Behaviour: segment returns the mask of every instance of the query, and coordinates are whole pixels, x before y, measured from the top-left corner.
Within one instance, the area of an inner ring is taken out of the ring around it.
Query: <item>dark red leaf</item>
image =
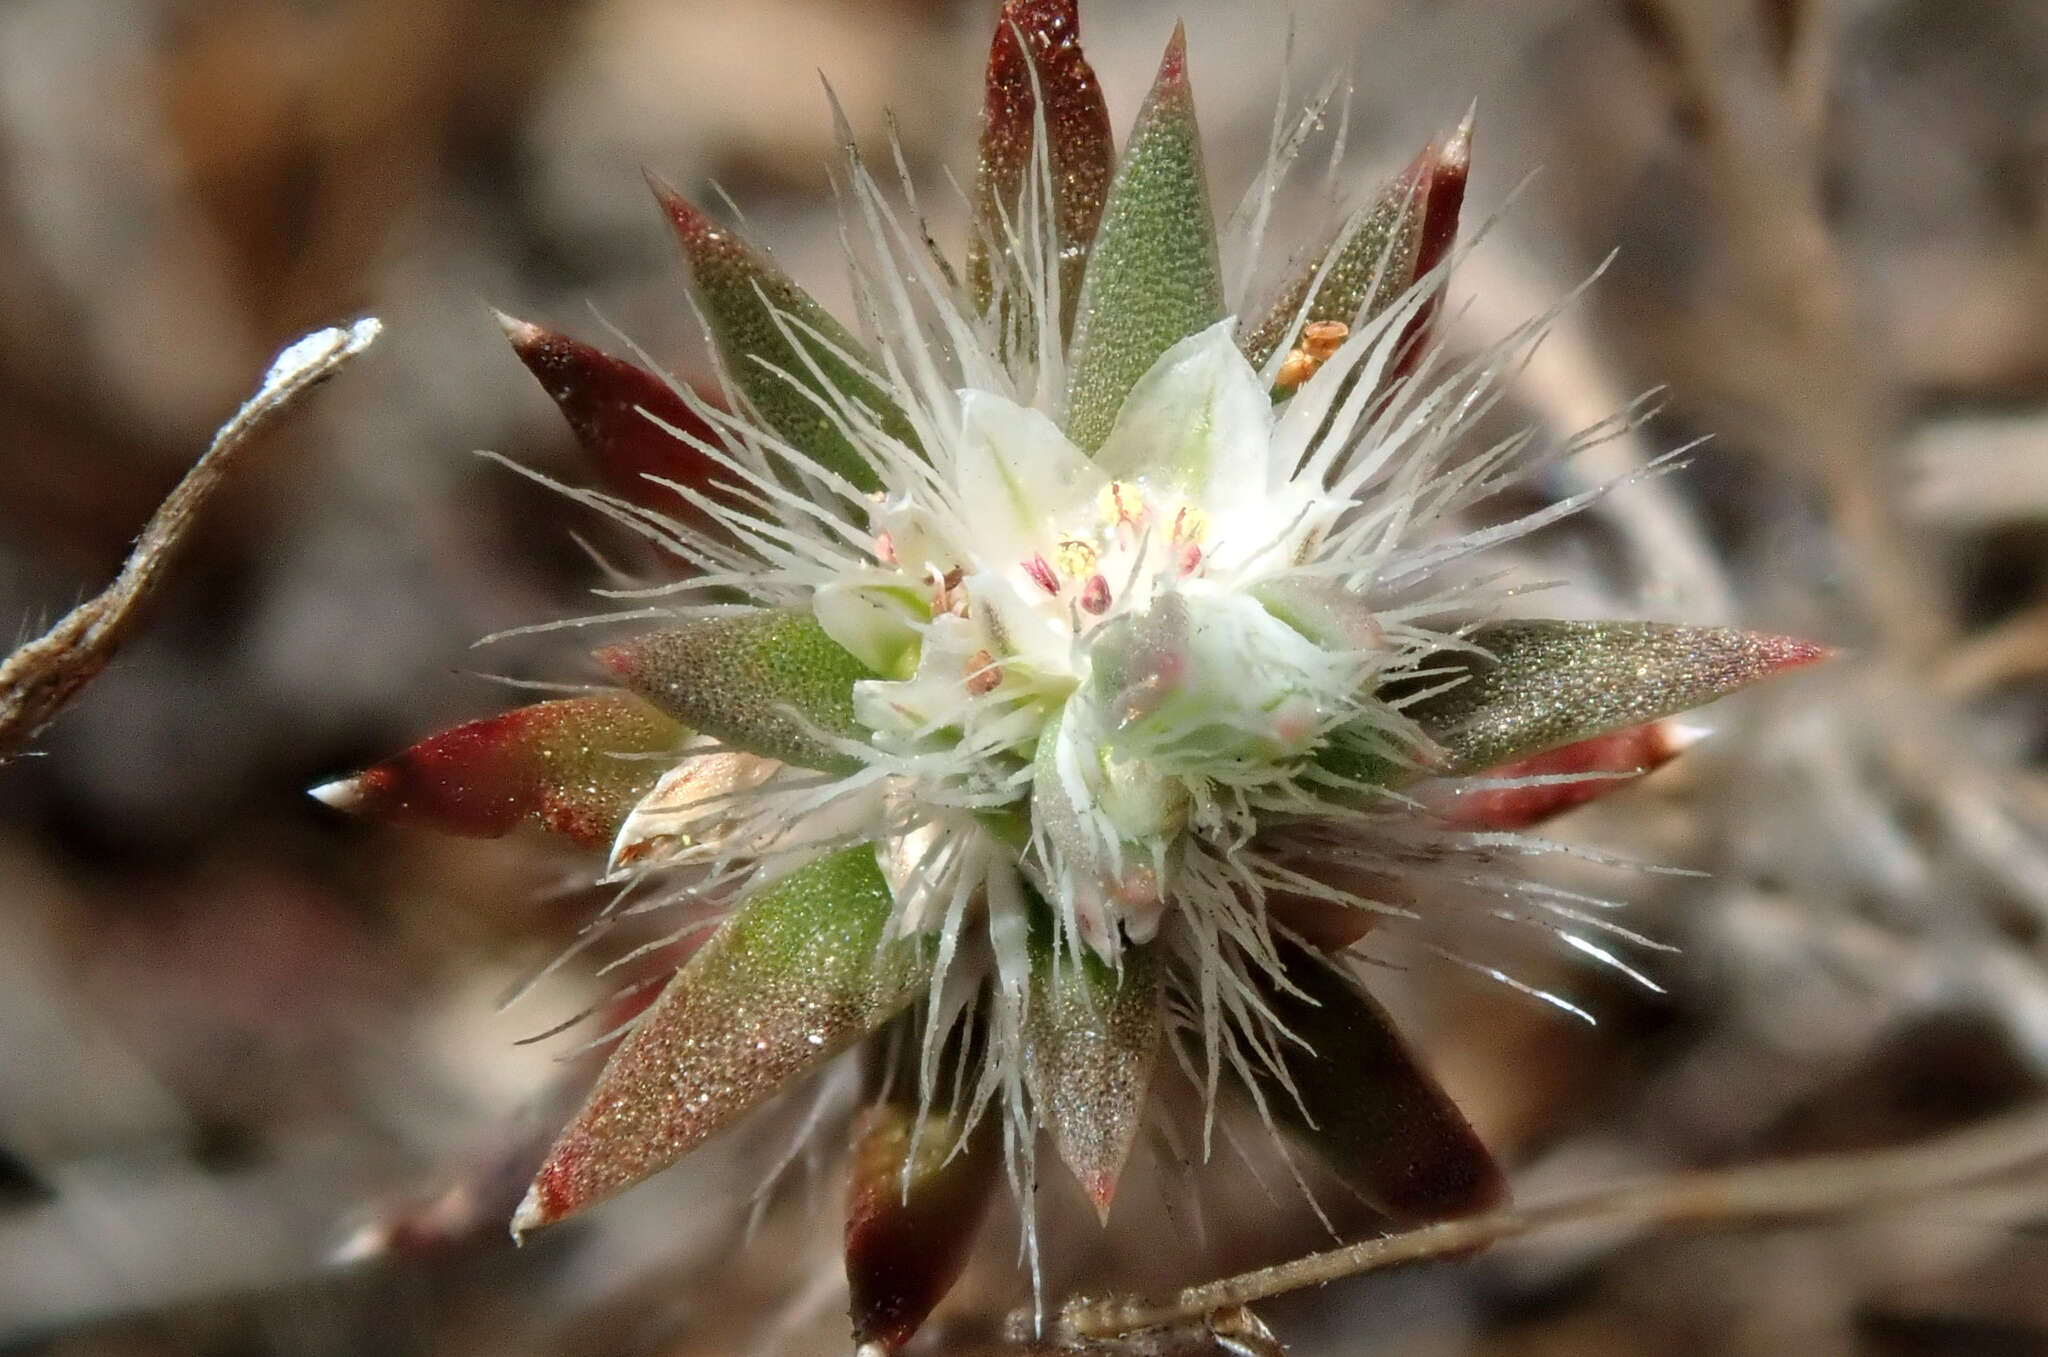
[[[866,1351],[895,1352],[909,1340],[958,1279],[995,1186],[1002,1158],[996,1117],[983,1116],[961,1144],[957,1120],[937,1113],[920,1118],[913,1107],[887,1100],[865,1110],[855,1127],[845,1238],[845,1254],[855,1343]]]
[[[516,353],[559,407],[578,442],[595,465],[606,486],[627,499],[666,512],[685,512],[701,524],[708,519],[672,490],[649,479],[650,475],[708,493],[715,482],[731,478],[712,458],[665,428],[664,424],[714,446],[720,445],[716,431],[690,408],[667,382],[642,368],[536,324],[498,313],[498,318]]]

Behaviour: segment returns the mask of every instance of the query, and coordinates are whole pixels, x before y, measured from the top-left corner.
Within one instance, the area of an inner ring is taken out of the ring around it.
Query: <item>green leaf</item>
[[[1067,434],[1076,445],[1091,453],[1106,440],[1129,391],[1166,349],[1224,318],[1224,298],[1216,234],[1191,90],[1186,74],[1184,33],[1177,26],[1152,89],[1138,116],[1124,159],[1111,185],[1083,282],[1070,355]]]
[[[727,371],[764,422],[792,446],[865,492],[881,489],[879,476],[818,405],[818,398],[835,407],[842,399],[863,406],[887,433],[913,447],[918,444],[909,423],[872,377],[838,355],[869,364],[860,342],[771,261],[734,232],[720,226],[672,190],[658,183],[652,185],[682,244],[695,294]]]
[[[1342,731],[1317,756],[1321,766],[1359,781],[1389,786],[1426,774],[1468,774],[1688,710],[1780,672],[1829,658],[1828,648],[1794,638],[1735,630],[1656,623],[1531,620],[1502,622],[1477,628],[1468,638],[1482,653],[1446,650],[1424,662],[1430,676],[1392,679],[1376,695],[1416,723],[1443,750],[1443,760],[1425,768],[1404,763],[1398,751]]]
[[[1308,1047],[1283,1042],[1283,1059],[1299,1099],[1270,1081],[1262,1091],[1272,1117],[1312,1147],[1368,1204],[1398,1222],[1421,1222],[1484,1211],[1505,1202],[1506,1184],[1489,1152],[1436,1081],[1418,1064],[1385,1013],[1356,982],[1310,952],[1284,941],[1279,945],[1288,979],[1301,993],[1288,992],[1261,977],[1276,1018]]]
[[[598,652],[598,657],[639,694],[692,727],[745,752],[825,771],[848,772],[860,768],[860,761],[817,738],[809,728],[859,741],[868,734],[853,715],[852,688],[857,681],[880,677],[828,636],[809,609],[765,610],[695,622],[676,629],[649,633]]]
[[[1828,649],[1800,639],[1735,630],[1651,623],[1530,620],[1502,622],[1478,628],[1468,639],[1486,654],[1447,652],[1425,666],[1463,671],[1466,680],[1403,708],[1449,756],[1434,772],[1467,773],[1688,710],[1780,672],[1827,658]],[[1453,674],[1390,684],[1380,696],[1391,699],[1449,682]]]
[[[822,858],[749,895],[673,979],[615,1050],[580,1112],[550,1151],[513,1223],[515,1236],[584,1208],[662,1169],[753,1107],[882,1025],[925,990],[933,959],[924,939],[882,940],[894,904],[871,847],[861,845]]]
[[[1049,1126],[1061,1159],[1080,1181],[1105,1224],[1121,1174],[1140,1128],[1161,1045],[1160,978],[1150,948],[1125,948],[1118,971],[1084,949],[1079,961],[1053,943],[1048,930],[1034,949],[1031,995],[1026,1024],[1026,1077],[1040,1120]]]

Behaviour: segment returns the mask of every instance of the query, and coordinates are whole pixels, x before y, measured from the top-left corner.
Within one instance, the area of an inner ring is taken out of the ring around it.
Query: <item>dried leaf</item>
[[[1088,260],[1073,333],[1068,386],[1068,438],[1091,453],[1107,439],[1128,392],[1166,349],[1224,318],[1224,297],[1217,241],[1192,93],[1186,73],[1184,33],[1177,25],[1151,91],[1139,113],[1125,155],[1108,192],[1102,223]]]
[[[323,329],[302,338],[279,353],[257,391],[217,433],[210,447],[151,516],[117,577],[102,593],[74,608],[45,633],[0,660],[0,758],[32,739],[103,669],[140,618],[141,609],[204,506],[223,483],[240,451],[261,427],[370,346],[383,328],[376,318],[365,318],[346,328]]]
[[[665,763],[640,756],[678,750],[689,732],[638,696],[614,693],[544,702],[444,730],[364,772],[314,789],[312,795],[336,808],[392,822],[476,837],[498,837],[524,822],[537,825],[588,846],[603,846],[656,782]]]
[[[640,694],[680,720],[736,749],[800,766],[844,773],[861,767],[860,760],[821,741],[813,731],[860,741],[867,733],[855,718],[852,700],[853,683],[878,676],[828,636],[808,609],[766,610],[694,622],[675,629],[644,634],[598,652],[598,658]]]
[[[929,977],[930,952],[921,940],[883,941],[893,901],[870,847],[860,846],[828,855],[749,895],[681,970],[613,1053],[581,1111],[553,1147],[513,1220],[514,1237],[593,1204],[665,1167],[737,1117],[876,1029],[921,993]]]

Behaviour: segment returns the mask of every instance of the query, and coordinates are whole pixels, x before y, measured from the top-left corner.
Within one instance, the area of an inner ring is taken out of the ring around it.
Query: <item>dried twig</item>
[[[375,341],[381,322],[367,317],[346,328],[322,329],[297,341],[278,356],[256,392],[217,433],[209,449],[166,498],[148,522],[115,580],[99,595],[75,608],[40,638],[25,644],[0,663],[0,758],[13,752],[33,738],[102,670],[139,619],[141,607],[206,502],[225,480],[235,455],[258,430]]]
[[[1366,1241],[1191,1288],[1163,1301],[1112,1299],[1074,1302],[1061,1317],[1068,1341],[1080,1342],[1196,1323],[1210,1314],[1341,1279],[1421,1262],[1444,1260],[1511,1239],[1569,1227],[1710,1228],[1817,1219],[1906,1205],[1940,1194],[1992,1187],[2024,1169],[2048,1166],[2048,1104],[1902,1148],[1817,1157],[1761,1166],[1680,1174],[1646,1183],[1600,1189],[1536,1206],[1491,1212]]]

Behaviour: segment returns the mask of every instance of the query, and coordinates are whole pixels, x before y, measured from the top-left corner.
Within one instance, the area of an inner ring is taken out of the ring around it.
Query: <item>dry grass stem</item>
[[[72,610],[42,636],[20,647],[0,663],[0,758],[17,751],[43,729],[102,670],[139,620],[141,608],[208,500],[226,480],[238,452],[268,422],[292,408],[303,394],[329,377],[373,342],[382,328],[375,318],[364,318],[345,328],[328,328],[310,334],[283,350],[258,389],[217,433],[207,451],[152,515],[115,580],[103,592]]]
[[[1569,1228],[1724,1228],[1827,1218],[1906,1206],[1930,1197],[1986,1187],[2048,1161],[2048,1106],[2037,1107],[1898,1149],[1823,1156],[1760,1166],[1686,1173],[1640,1184],[1603,1188],[1539,1205],[1491,1212],[1362,1242],[1193,1287],[1165,1300],[1108,1299],[1076,1302],[1068,1307],[1061,1321],[1072,1339],[1084,1341],[1196,1323],[1214,1313],[1334,1281],[1418,1263],[1451,1259],[1510,1239]]]

